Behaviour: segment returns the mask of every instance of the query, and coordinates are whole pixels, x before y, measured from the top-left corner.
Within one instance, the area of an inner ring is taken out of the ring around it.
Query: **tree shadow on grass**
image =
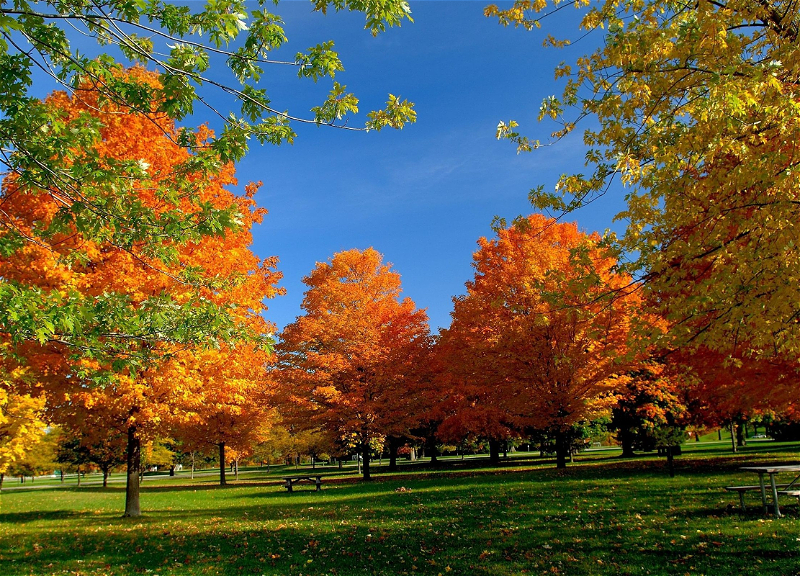
[[[56,510],[54,511],[30,511],[20,512],[0,513],[0,524],[7,523],[12,524],[16,524],[43,520],[48,521],[55,521],[79,518],[85,516],[97,516],[91,512],[83,512],[72,510]]]

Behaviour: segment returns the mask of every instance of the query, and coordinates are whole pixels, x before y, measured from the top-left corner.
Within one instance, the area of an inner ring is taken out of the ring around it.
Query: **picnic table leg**
[[[293,491],[292,484],[292,480],[290,479],[286,479],[286,483],[285,486],[287,490],[287,491],[291,493]]]
[[[778,518],[782,517],[779,508],[778,496],[776,484],[775,479],[775,475],[770,472],[770,480],[773,498],[774,502],[774,506],[775,516]]]
[[[765,486],[764,477],[764,473],[759,471],[759,480],[762,500],[763,512],[765,515],[768,511],[767,503]]]
[[[315,483],[316,485],[316,491],[320,491],[321,489],[321,479],[320,477],[316,477]]]
[[[738,493],[739,496],[741,509],[745,512],[746,508],[744,500],[744,492],[741,490],[739,490]]]

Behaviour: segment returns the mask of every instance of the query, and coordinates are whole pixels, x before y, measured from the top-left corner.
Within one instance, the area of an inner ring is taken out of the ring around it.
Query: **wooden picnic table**
[[[282,477],[285,483],[284,487],[286,488],[288,492],[293,492],[293,484],[301,481],[305,481],[314,482],[316,487],[316,491],[321,491],[321,475],[311,475],[300,475],[286,476]]]
[[[761,492],[763,509],[766,514],[768,509],[766,492],[765,475],[769,475],[771,492],[773,500],[775,517],[781,517],[778,499],[779,494],[800,497],[800,465],[769,465],[767,466],[745,466],[740,468],[741,470],[759,473],[759,487]],[[795,473],[795,477],[790,483],[781,485],[779,491],[776,483],[775,476],[783,472]],[[739,487],[742,488],[750,488],[748,487]]]

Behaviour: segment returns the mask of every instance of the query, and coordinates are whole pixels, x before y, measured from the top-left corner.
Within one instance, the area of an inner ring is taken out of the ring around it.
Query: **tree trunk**
[[[718,429],[718,440],[721,441],[721,429]]]
[[[338,467],[341,471],[343,465],[342,460],[341,458],[337,458],[338,463]]]
[[[80,466],[78,466],[77,469],[77,487],[80,487],[81,483],[81,475]]]
[[[736,431],[735,433],[736,426],[735,424],[732,420],[730,424],[730,429],[732,448],[733,453],[737,453],[736,435]]]
[[[430,462],[431,466],[436,466],[438,463],[438,450],[435,437],[431,436],[427,439],[426,448],[426,452],[429,452],[430,458]]]
[[[195,453],[193,450],[191,453],[191,479],[194,479],[195,467]]]
[[[110,468],[106,467],[102,469],[103,475],[103,482],[102,486],[103,488],[107,488],[108,479],[109,473],[109,469]]]
[[[362,448],[363,465],[362,469],[363,475],[363,479],[368,482],[371,478],[370,473],[370,448],[368,443],[365,443]]]
[[[4,478],[4,473],[0,473],[0,489],[2,489],[2,486]]]
[[[123,517],[136,517],[141,516],[140,503],[140,483],[141,461],[141,441],[137,434],[137,430],[135,426],[129,426],[127,433],[127,474],[125,511]]]
[[[496,440],[489,440],[490,458],[490,462],[494,464],[499,463],[500,442]]]
[[[311,456],[311,460],[312,470],[316,469],[315,468],[316,462],[316,459],[314,455]]]
[[[60,472],[60,480],[63,485],[64,482],[64,472],[63,467],[62,467],[59,472]]]
[[[622,444],[622,458],[632,458],[637,455],[633,450],[633,443],[630,438],[620,438],[620,444]]]
[[[175,474],[176,465],[171,463],[170,467],[169,472],[169,476],[174,478]]]
[[[505,440],[503,442],[503,458],[506,459],[508,458],[508,442],[509,441]]]
[[[736,426],[736,439],[737,447],[741,447],[746,446],[745,432],[746,430],[746,422]]]
[[[667,458],[670,475],[673,479],[675,475],[674,466],[674,457],[673,453],[674,447],[672,446],[667,446],[666,451],[667,449]]]
[[[622,454],[621,456],[626,458],[635,456],[633,445],[633,437],[629,434],[621,434],[617,435],[622,448]]]
[[[566,468],[567,455],[569,451],[569,444],[567,434],[560,430],[555,433],[556,441],[556,467],[559,469]]]
[[[389,448],[389,471],[395,471],[398,469],[397,464],[397,460],[399,439],[392,437],[388,438]]]
[[[234,468],[235,470],[235,480],[238,481],[239,477],[239,458],[236,458],[234,462],[235,466]]]
[[[218,445],[219,449],[220,471],[220,476],[219,480],[220,486],[226,486],[225,469],[225,443],[221,441]]]

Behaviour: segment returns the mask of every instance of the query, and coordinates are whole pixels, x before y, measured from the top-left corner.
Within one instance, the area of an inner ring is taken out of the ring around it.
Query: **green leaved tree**
[[[159,0],[41,0],[20,0],[0,6],[0,164],[15,186],[3,188],[0,204],[14,191],[51,198],[58,213],[42,215],[41,225],[20,227],[15,212],[0,208],[0,257],[8,258],[34,246],[55,252],[69,234],[149,261],[155,272],[175,266],[178,247],[237,228],[242,218],[236,206],[199,202],[204,183],[247,152],[248,141],[279,144],[295,139],[294,125],[300,122],[354,129],[345,118],[358,110],[358,99],[332,78],[344,68],[330,41],[324,41],[284,63],[271,56],[287,39],[281,18],[268,10],[265,0],[249,5],[242,0],[210,0],[203,5],[179,5]],[[135,323],[126,322],[126,295],[113,293],[91,296],[3,279],[0,283],[0,332],[14,341],[58,342],[95,355],[109,350],[114,357],[113,342],[166,340],[188,343],[231,337],[230,325],[219,321],[225,310],[213,312],[202,299],[151,303],[140,308]],[[184,127],[164,135],[190,152],[166,174],[154,175],[147,163],[133,158],[110,158],[97,152],[106,135],[102,115],[87,113],[67,118],[59,107],[39,99],[35,84],[44,75],[78,100],[85,93],[98,94],[98,108],[127,111],[150,118],[159,127],[167,117],[180,123],[202,105],[223,124],[217,135]],[[304,115],[272,107],[264,80],[267,67],[281,67],[292,66],[301,79],[331,79],[330,95]],[[375,34],[410,17],[406,1],[314,0],[314,10],[355,10],[365,12],[366,27]],[[369,113],[362,130],[398,127],[415,118],[412,104],[390,95],[386,109]],[[208,285],[208,279],[192,266],[182,268],[173,278],[187,286]],[[91,258],[77,245],[62,255],[63,262],[85,264]],[[121,72],[135,63],[157,73],[157,82]],[[237,110],[219,110],[210,104],[215,92],[229,95]],[[109,53],[88,57],[79,48],[93,41]],[[140,201],[141,189],[151,189],[160,200],[158,207]],[[214,321],[196,323],[189,317],[198,314],[216,316]],[[185,329],[187,323],[207,328],[190,336]]]

